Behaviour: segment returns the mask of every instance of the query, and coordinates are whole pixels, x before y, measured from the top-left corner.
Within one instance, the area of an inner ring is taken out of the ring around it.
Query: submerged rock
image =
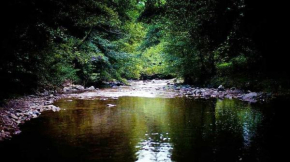
[[[111,104],[107,104],[108,107],[115,107],[116,105]]]
[[[60,108],[55,106],[53,106],[51,110],[54,112],[60,111]]]

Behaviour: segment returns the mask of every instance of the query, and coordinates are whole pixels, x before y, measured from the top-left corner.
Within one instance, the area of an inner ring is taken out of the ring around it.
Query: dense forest
[[[191,84],[196,86],[213,87],[222,84],[228,87],[234,86],[239,88],[276,91],[284,90],[290,87],[289,78],[290,70],[286,53],[286,23],[284,4],[257,0],[84,0],[9,0],[1,3],[1,16],[0,77],[2,84],[0,98],[17,93],[29,93],[45,89],[56,89],[66,80],[71,80],[75,83],[86,86],[98,84],[103,81],[120,81],[126,83],[126,79],[166,78],[171,77],[183,78],[186,84]]]

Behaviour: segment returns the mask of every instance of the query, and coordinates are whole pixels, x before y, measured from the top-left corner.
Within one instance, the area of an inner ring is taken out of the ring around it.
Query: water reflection
[[[117,100],[108,100],[104,101],[98,100],[93,101],[75,100],[71,102],[63,100],[56,104],[65,109],[59,113],[46,112],[38,119],[32,121],[23,127],[23,133],[11,142],[6,144],[10,147],[0,147],[0,151],[5,151],[9,156],[9,148],[15,152],[15,146],[26,146],[24,153],[21,147],[16,150],[20,153],[19,159],[29,159],[29,161],[66,161],[70,160],[79,161],[105,161],[128,162],[134,161],[143,162],[197,161],[241,161],[250,155],[250,159],[255,161],[260,158],[255,156],[255,150],[261,149],[257,142],[258,127],[261,127],[264,117],[262,112],[246,104],[233,100],[214,100],[200,101],[183,98],[176,98],[172,99],[158,98],[122,97]],[[109,103],[117,105],[116,107],[109,108],[105,105]],[[41,150],[51,150],[47,152],[41,152]],[[34,141],[29,143],[26,141]]]
[[[167,137],[162,134],[156,133],[152,133],[153,138],[149,137],[151,136],[147,134],[146,135],[147,138],[138,143],[136,147],[138,150],[136,154],[138,160],[136,161],[139,162],[157,162],[155,161],[162,162],[171,162],[171,153],[173,148],[171,143],[167,141],[171,140],[170,139],[167,133]]]
[[[215,107],[216,114],[215,114],[217,122],[218,130],[216,131],[221,132],[230,131],[231,134],[234,134],[242,136],[243,140],[243,144],[246,148],[250,147],[252,139],[257,132],[257,128],[262,121],[263,118],[261,112],[257,111],[254,109],[252,109],[250,105],[246,103],[238,102],[233,100],[229,100],[223,101],[219,100],[216,104],[216,109]]]

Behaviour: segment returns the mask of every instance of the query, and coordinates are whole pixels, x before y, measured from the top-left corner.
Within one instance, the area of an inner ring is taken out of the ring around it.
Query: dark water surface
[[[44,112],[40,117],[25,124],[21,127],[22,133],[11,140],[0,143],[0,162],[7,158],[11,160],[36,162],[73,161],[124,162],[177,161],[175,162],[200,161],[232,162],[237,161],[272,161],[279,156],[279,144],[281,140],[278,126],[282,122],[276,112],[278,108],[268,105],[253,105],[233,100],[197,100],[181,98],[168,99],[160,98],[122,97],[117,100],[108,100],[104,101],[98,100],[91,101],[87,100],[74,100],[70,102],[64,99],[55,104],[64,109],[58,113]],[[118,105],[115,107],[107,108],[108,103]]]

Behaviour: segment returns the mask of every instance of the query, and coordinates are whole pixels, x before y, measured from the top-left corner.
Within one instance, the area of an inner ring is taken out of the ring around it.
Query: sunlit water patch
[[[157,162],[155,161],[162,162],[171,162],[171,153],[173,148],[171,143],[168,141],[171,139],[158,133],[152,133],[151,135],[155,137],[149,137],[151,136],[146,134],[147,138],[139,142],[136,147],[138,150],[136,154],[138,159],[137,162]]]

